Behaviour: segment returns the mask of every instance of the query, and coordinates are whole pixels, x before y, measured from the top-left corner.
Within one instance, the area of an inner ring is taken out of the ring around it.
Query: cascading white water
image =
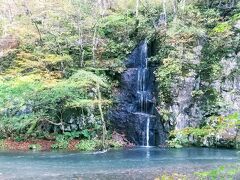
[[[125,133],[129,140],[137,145],[144,146],[153,146],[161,144],[164,144],[165,138],[165,134],[163,131],[163,127],[160,120],[158,120],[159,116],[157,112],[155,107],[156,103],[155,94],[155,79],[154,75],[155,65],[156,64],[148,62],[148,56],[155,52],[154,46],[154,42],[150,42],[150,50],[148,54],[148,41],[142,41],[133,51],[129,56],[125,63],[126,67],[126,71],[122,72],[118,98],[119,102],[117,106],[112,111],[110,114],[112,121],[116,127],[121,132]]]
[[[143,114],[143,118],[146,119],[146,128],[144,133],[145,135],[143,145],[145,146],[149,146],[150,134],[150,116],[151,116],[148,112],[148,96],[149,90],[147,84],[149,79],[148,78],[148,71],[147,48],[147,42],[145,41],[141,49],[140,60],[140,65],[138,68],[138,86],[137,92],[139,99],[139,112]]]
[[[150,121],[150,117],[147,118],[147,122],[146,135],[146,146],[149,147],[149,131]]]

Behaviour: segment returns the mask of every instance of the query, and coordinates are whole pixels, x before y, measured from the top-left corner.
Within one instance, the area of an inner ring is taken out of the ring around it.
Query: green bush
[[[198,172],[194,174],[196,175],[201,179],[235,179],[235,176],[240,173],[240,170],[238,164],[237,166],[233,165],[228,165],[224,166],[221,166],[215,169],[209,170],[210,171]]]
[[[69,142],[69,138],[68,138],[65,136],[60,134],[56,136],[55,144],[52,145],[51,148],[56,149],[67,149],[68,147]]]
[[[231,30],[232,26],[231,28],[231,25],[230,25],[226,22],[222,23],[219,23],[213,30],[213,32],[218,33],[224,33]]]
[[[5,141],[0,139],[0,150],[6,149],[5,148]]]
[[[108,140],[107,143],[110,148],[116,148],[117,149],[123,147],[123,146],[124,145],[119,142],[112,139],[113,140]]]
[[[42,129],[35,130],[44,123],[49,123],[49,126],[53,126],[50,122],[58,124],[65,120],[63,114],[68,111],[76,109],[80,112],[81,116],[90,116],[94,118],[94,122],[92,123],[92,127],[81,127],[84,128],[97,128],[99,112],[97,109],[100,102],[104,107],[111,102],[107,99],[103,99],[99,102],[96,98],[97,96],[98,87],[99,85],[104,98],[109,86],[106,82],[105,76],[95,74],[89,71],[81,70],[77,70],[72,76],[67,79],[57,80],[50,80],[51,84],[45,84],[45,80],[37,75],[32,75],[15,78],[9,80],[5,79],[0,79],[0,130],[1,134],[4,138],[17,136],[24,134],[27,136],[36,136]],[[90,132],[90,136],[94,135]],[[86,136],[86,133],[82,134]]]
[[[239,126],[240,122],[240,118],[239,113],[235,113],[233,114],[225,117],[219,116],[218,117],[214,116],[210,117],[207,121],[206,119],[206,124],[203,126],[198,128],[188,127],[181,130],[175,130],[170,133],[170,139],[168,143],[170,147],[177,147],[193,145],[202,146],[217,146],[217,142],[218,143],[216,138],[218,134],[220,134],[229,128],[233,128]],[[233,142],[229,142],[236,146],[239,144],[238,139],[232,141],[235,141]],[[205,140],[209,140],[212,141],[208,144],[205,143]],[[191,142],[189,139],[191,136]]]
[[[29,147],[30,150],[39,151],[42,149],[41,145],[39,144],[30,144]]]
[[[29,114],[29,115],[11,116],[9,117],[5,116],[1,117],[0,122],[0,130],[1,136],[5,137],[3,138],[12,137],[13,139],[16,137],[18,138],[15,140],[22,140],[27,136],[32,133],[32,127],[36,125],[38,121],[39,115],[37,114]],[[21,136],[25,134],[25,137]]]
[[[76,148],[81,151],[93,151],[97,149],[99,147],[100,147],[101,142],[98,140],[81,140],[79,144],[76,145]]]

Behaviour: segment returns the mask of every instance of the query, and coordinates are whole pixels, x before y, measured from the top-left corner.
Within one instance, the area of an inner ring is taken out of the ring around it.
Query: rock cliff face
[[[211,124],[211,116],[227,116],[239,111],[240,107],[240,75],[238,71],[240,59],[240,53],[230,54],[227,57],[222,59],[219,63],[222,68],[222,73],[218,78],[210,82],[205,80],[197,70],[198,69],[191,69],[191,73],[186,76],[177,76],[171,86],[171,103],[162,106],[168,113],[168,120],[164,119],[163,114],[158,114],[154,101],[151,108],[149,108],[150,114],[154,117],[150,127],[151,141],[151,145],[163,145],[166,139],[166,134],[173,130],[182,130],[186,128],[198,128],[206,124]],[[137,91],[138,81],[138,72],[137,68],[139,60],[141,52],[142,44],[140,44],[133,52],[126,63],[127,70],[121,75],[121,85],[119,93],[117,96],[118,105],[110,114],[110,118],[114,126],[119,132],[124,133],[130,141],[138,145],[142,145],[144,141],[147,115],[137,113],[139,109],[139,100]],[[224,130],[202,140],[201,145],[208,146],[216,146],[231,147],[236,146],[237,139],[239,139],[239,127],[233,126],[235,127],[229,126],[229,128],[225,128]],[[193,48],[195,56],[191,63],[199,67],[201,60],[203,45],[199,45]],[[155,69],[151,65],[149,66],[151,76],[148,80],[148,86],[154,87],[156,84],[153,72]],[[154,96],[156,96],[156,92],[151,92],[149,99],[154,100]],[[194,143],[195,139],[189,136],[189,141]]]
[[[170,115],[168,120],[164,122],[164,128],[169,132],[172,130],[181,130],[185,128],[191,127],[196,128],[206,124],[213,115],[220,116],[227,116],[234,113],[239,112],[240,108],[240,72],[239,74],[240,52],[235,54],[230,54],[227,58],[223,58],[220,62],[222,69],[221,76],[217,79],[211,82],[210,83],[201,78],[200,74],[195,71],[190,75],[186,77],[177,77],[174,84],[172,84],[171,92],[172,96],[172,103],[165,106]],[[204,140],[203,145],[208,146],[215,146],[232,147],[236,145],[235,143],[239,141],[239,127],[236,126],[234,127],[229,126],[224,129],[224,131],[220,132],[213,137]],[[196,63],[200,63],[200,59],[198,59]],[[195,49],[200,49],[203,47],[197,47]],[[206,93],[208,88],[210,91]],[[191,137],[189,139],[191,142]]]

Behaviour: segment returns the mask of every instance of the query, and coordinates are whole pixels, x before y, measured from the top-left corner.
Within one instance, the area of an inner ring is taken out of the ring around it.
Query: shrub
[[[100,147],[101,142],[98,140],[81,140],[79,144],[76,145],[76,148],[81,151],[93,151],[97,149],[99,147]]]
[[[0,139],[0,150],[6,149],[5,148],[5,141]]]
[[[67,149],[68,147],[69,142],[69,138],[68,138],[65,136],[61,134],[60,134],[56,136],[56,140],[55,145],[54,143],[51,147],[54,149]]]
[[[222,23],[219,23],[213,30],[213,32],[218,33],[224,33],[231,30],[231,25],[230,25],[226,22]]]
[[[220,116],[218,117],[213,116],[206,120],[206,124],[204,126],[197,128],[190,127],[179,130],[172,131],[170,134],[170,139],[168,143],[170,147],[178,147],[191,145],[210,146],[214,146],[218,145],[218,141],[216,137],[223,132],[229,128],[231,128],[239,126],[240,122],[239,113],[235,113],[225,117]],[[232,143],[235,143],[235,146],[238,146],[238,139],[235,140],[235,142],[230,142],[232,141],[228,140],[230,145]],[[204,142],[207,140],[209,143]],[[192,140],[190,142],[190,136]]]
[[[109,147],[112,148],[117,148],[115,149],[123,147],[123,144],[121,142],[111,139],[113,140],[110,140],[107,142]]]
[[[236,175],[238,175],[240,172],[239,166],[237,165],[228,165],[226,166],[221,166],[215,169],[209,170],[210,171],[196,172],[195,175],[196,175],[201,179],[235,179]]]
[[[42,147],[41,146],[40,144],[30,144],[29,147],[29,149],[36,151],[40,151]]]

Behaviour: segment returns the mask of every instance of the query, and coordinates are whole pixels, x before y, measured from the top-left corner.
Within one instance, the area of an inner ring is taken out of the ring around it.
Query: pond
[[[176,149],[149,147],[149,148],[140,147],[136,148],[133,148],[121,150],[111,150],[107,152],[84,153],[50,152],[0,152],[0,179],[45,179],[43,180],[50,179],[153,179],[161,174],[175,172],[173,173],[187,174],[185,173],[193,174],[198,171],[203,171],[229,164],[240,165],[240,155],[237,150],[200,148],[190,148]]]

